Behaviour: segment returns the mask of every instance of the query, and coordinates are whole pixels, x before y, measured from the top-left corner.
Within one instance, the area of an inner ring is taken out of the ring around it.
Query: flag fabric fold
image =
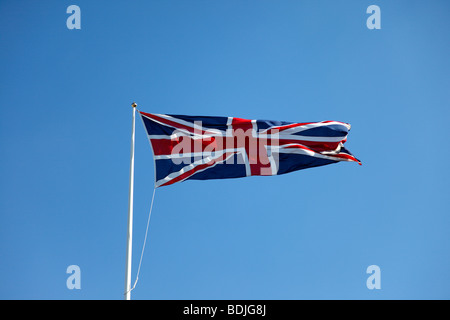
[[[155,186],[160,187],[187,180],[200,180],[234,178],[261,175],[277,175],[308,168],[326,165],[343,161],[360,162],[344,147],[350,127],[347,123],[335,121],[297,123],[281,121],[263,120],[252,120],[230,117],[193,116],[179,115],[152,114],[139,111],[153,150],[155,166]]]

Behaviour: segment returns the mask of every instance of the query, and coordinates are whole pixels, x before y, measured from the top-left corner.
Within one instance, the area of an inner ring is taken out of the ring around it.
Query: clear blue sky
[[[337,120],[353,124],[346,145],[364,164],[341,163],[280,176],[206,181],[190,181],[158,189],[139,282],[131,297],[135,299],[450,299],[449,133],[450,82],[449,1],[300,1],[238,0],[130,1],[0,1],[0,299],[122,299],[124,287],[131,110],[130,104],[135,100],[143,112],[231,116],[253,119],[269,119],[295,122]],[[143,126],[137,122],[133,272],[135,278],[153,186],[153,157]],[[81,290],[66,289],[66,267],[75,264],[81,268]],[[366,267],[375,264],[381,268],[381,290],[366,289]],[[67,7],[73,3],[81,7],[81,30],[66,29]],[[366,8],[373,3],[381,8],[381,30],[368,30]]]

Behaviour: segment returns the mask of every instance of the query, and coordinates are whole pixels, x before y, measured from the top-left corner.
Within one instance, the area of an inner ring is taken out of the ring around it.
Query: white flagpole
[[[132,242],[133,220],[133,204],[134,182],[134,161],[135,139],[135,113],[137,105],[134,101],[132,105],[133,110],[132,123],[131,148],[130,163],[129,192],[128,218],[127,239],[126,263],[125,280],[125,287],[124,300],[130,300],[131,296],[131,277],[132,255]]]

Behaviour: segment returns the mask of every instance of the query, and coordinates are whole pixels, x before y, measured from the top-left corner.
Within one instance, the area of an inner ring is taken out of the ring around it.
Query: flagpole
[[[133,204],[134,182],[134,162],[135,140],[135,114],[137,105],[134,101],[132,104],[133,111],[132,116],[132,125],[131,144],[130,165],[129,188],[128,216],[127,239],[126,263],[125,278],[125,287],[124,300],[130,300],[131,296],[131,277],[132,255],[132,242],[133,220]]]

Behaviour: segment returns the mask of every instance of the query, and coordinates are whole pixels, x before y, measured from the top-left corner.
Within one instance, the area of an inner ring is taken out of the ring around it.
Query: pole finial
[[[138,105],[134,102],[130,105],[134,108],[138,107],[136,106]]]

